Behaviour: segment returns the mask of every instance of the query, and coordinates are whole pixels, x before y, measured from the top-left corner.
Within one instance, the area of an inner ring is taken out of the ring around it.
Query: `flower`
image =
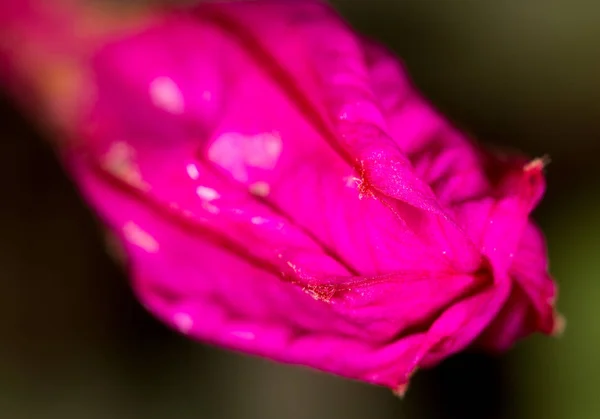
[[[77,68],[85,74],[88,98],[68,131],[71,140],[61,146],[62,157],[83,194],[123,244],[134,288],[147,309],[168,324],[195,339],[287,363],[299,364],[403,391],[416,368],[431,366],[471,345],[501,351],[532,332],[554,333],[559,323],[554,308],[556,287],[548,273],[544,238],[528,217],[544,192],[543,160],[492,154],[455,129],[413,87],[403,66],[384,48],[356,34],[322,1],[256,1],[202,4],[191,10],[165,12],[136,33],[117,38],[95,49]]]

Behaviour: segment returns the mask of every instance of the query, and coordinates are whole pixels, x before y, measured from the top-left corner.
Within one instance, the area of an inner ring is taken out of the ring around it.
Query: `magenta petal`
[[[168,324],[193,338],[280,361],[302,365],[401,390],[417,368],[434,364],[474,343],[497,349],[508,348],[515,340],[537,331],[551,333],[555,323],[554,300],[555,286],[548,274],[543,238],[528,218],[544,191],[542,161],[527,163],[520,157],[501,158],[487,153],[448,123],[415,91],[402,66],[387,51],[355,34],[323,1],[253,1],[204,4],[190,11],[167,13],[142,32],[105,45],[88,63],[97,92],[94,106],[74,132],[72,145],[63,149],[64,158],[86,197],[124,246],[135,290],[146,307]]]

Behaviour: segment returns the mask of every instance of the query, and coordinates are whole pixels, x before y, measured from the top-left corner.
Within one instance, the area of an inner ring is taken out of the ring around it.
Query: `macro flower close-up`
[[[466,348],[481,347],[495,351],[508,349],[519,339],[537,331],[551,335],[558,327],[554,304],[557,289],[548,273],[544,237],[529,217],[544,192],[544,160],[486,150],[449,123],[415,90],[402,63],[383,47],[353,31],[331,7],[320,1],[267,1],[204,3],[193,8],[161,13],[135,31],[69,46],[69,55],[48,58],[52,67],[72,75],[63,99],[75,105],[71,118],[61,122],[58,150],[71,176],[121,248],[137,296],[150,312],[191,338],[279,361],[303,365],[404,392],[412,374]],[[15,19],[35,18],[35,10]],[[8,62],[22,52],[7,53]],[[16,80],[20,63],[15,59]]]
[[[563,1],[541,9],[517,3],[401,0],[142,0],[133,3],[92,0],[26,0],[0,3],[0,184],[5,204],[0,210],[0,336],[0,398],[16,405],[14,419],[44,416],[130,418],[195,417],[277,419],[388,417],[442,419],[560,419],[571,414],[569,405],[585,406],[569,417],[594,419],[600,407],[592,391],[600,381],[600,363],[592,353],[597,348],[595,262],[599,175],[592,173],[600,136],[597,67],[592,53],[600,21]]]

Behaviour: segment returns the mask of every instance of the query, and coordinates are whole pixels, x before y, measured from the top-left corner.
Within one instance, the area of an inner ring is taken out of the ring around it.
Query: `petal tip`
[[[530,161],[524,165],[523,170],[526,172],[538,171],[542,171],[551,161],[550,157],[548,155],[544,155],[544,156],[537,158],[534,159]]]
[[[409,382],[398,385],[393,391],[393,394],[399,398],[403,400],[405,396],[409,386]]]
[[[418,367],[416,367],[405,377],[405,381],[397,385],[392,391],[394,395],[403,400],[409,388],[410,380],[418,370]]]

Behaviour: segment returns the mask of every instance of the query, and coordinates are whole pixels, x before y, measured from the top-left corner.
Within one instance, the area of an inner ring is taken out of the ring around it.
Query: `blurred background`
[[[552,271],[561,286],[559,308],[569,322],[561,339],[534,337],[518,344],[512,352],[498,358],[463,353],[435,369],[418,373],[404,401],[387,391],[295,367],[279,365],[195,343],[165,328],[144,312],[131,294],[126,276],[107,255],[102,230],[71,185],[42,136],[3,96],[0,100],[0,188],[2,199],[0,206],[0,416],[7,419],[244,418],[276,419],[333,418],[457,418],[600,419],[600,258],[600,2],[577,0],[486,1],[482,0],[338,0],[333,3],[355,27],[391,46],[404,60],[419,88],[447,115],[461,127],[490,145],[516,147],[533,156],[549,155],[552,161],[547,170],[549,190],[535,216],[548,236]]]

